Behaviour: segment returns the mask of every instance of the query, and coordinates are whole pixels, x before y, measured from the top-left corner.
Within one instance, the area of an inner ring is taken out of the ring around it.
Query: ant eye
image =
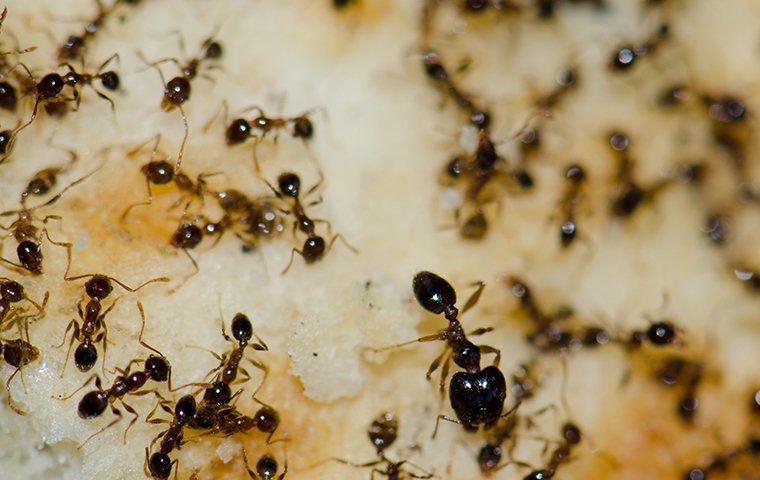
[[[425,309],[433,313],[438,314],[443,313],[448,307],[453,306],[456,302],[456,293],[452,286],[445,280],[439,276],[430,272],[424,271],[415,275],[413,282],[413,290],[418,303]]]

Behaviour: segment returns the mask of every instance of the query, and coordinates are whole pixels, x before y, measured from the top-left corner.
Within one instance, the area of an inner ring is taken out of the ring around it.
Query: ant
[[[49,167],[43,169],[35,173],[22,193],[20,202],[22,206],[30,195],[37,196],[43,196],[49,193],[52,188],[56,186],[58,179],[58,175],[69,169],[78,159],[77,153],[73,151],[69,151],[71,158],[67,165],[63,166]]]
[[[26,415],[26,412],[17,407],[13,402],[10,391],[10,383],[16,375],[25,366],[39,358],[39,349],[29,342],[28,325],[24,318],[19,320],[19,326],[23,320],[25,327],[25,335],[26,339],[16,339],[4,342],[0,340],[0,352],[4,361],[15,369],[8,379],[5,384],[8,406],[15,412],[20,415]],[[15,317],[20,312],[14,311],[11,316]]]
[[[218,357],[222,364],[215,370],[221,370],[218,376],[217,380],[230,385],[237,379],[238,369],[247,379],[251,377],[246,371],[240,367],[240,363],[243,358],[246,347],[250,347],[257,351],[268,351],[268,347],[265,342],[254,333],[250,319],[244,313],[237,313],[233,318],[231,324],[231,328],[234,340],[228,336],[222,323],[222,333],[225,340],[232,342],[237,341],[237,347],[232,349],[231,353]],[[249,360],[258,368],[267,373],[267,367],[263,364],[255,360]],[[258,342],[248,344],[254,336]]]
[[[10,327],[5,325],[6,317],[8,320],[7,325],[14,323],[10,321],[15,318],[14,312],[19,310],[15,308],[12,308],[12,304],[21,302],[23,300],[27,301],[38,311],[33,317],[40,318],[44,315],[45,307],[49,298],[49,292],[45,293],[42,303],[40,305],[25,294],[23,285],[15,281],[8,278],[0,278],[0,331],[5,331]]]
[[[125,444],[128,431],[134,424],[139,416],[133,408],[124,401],[124,397],[128,394],[140,396],[152,393],[162,398],[158,392],[154,390],[139,391],[150,380],[157,382],[166,382],[170,391],[173,391],[171,384],[171,366],[166,358],[157,350],[144,342],[143,335],[145,324],[145,316],[142,304],[138,300],[137,305],[141,316],[142,322],[139,339],[141,345],[158,355],[151,354],[146,360],[132,360],[125,369],[116,369],[120,374],[110,388],[103,390],[100,376],[93,375],[81,387],[71,394],[60,399],[66,400],[90,383],[94,378],[96,389],[84,395],[80,401],[77,409],[79,417],[83,419],[88,419],[99,417],[110,403],[112,413],[118,417],[109,424],[90,436],[79,448],[83,446],[91,439],[117,423],[121,419],[122,415],[120,411],[114,407],[114,403],[118,400],[128,412],[134,416],[124,433],[124,440]],[[143,362],[143,371],[130,372],[131,364]]]
[[[577,234],[577,224],[575,218],[576,211],[578,204],[583,200],[583,192],[582,190],[586,180],[586,175],[585,171],[581,166],[574,164],[567,168],[565,174],[568,184],[564,194],[560,202],[560,207],[563,212],[564,220],[560,227],[560,240],[562,247],[567,247],[571,245],[575,239]]]
[[[628,153],[630,145],[630,139],[626,134],[619,132],[613,132],[609,137],[609,142],[610,146],[619,156],[621,162],[618,174],[620,185],[619,191],[615,198],[613,198],[610,208],[611,213],[616,216],[622,218],[629,218],[635,213],[640,205],[646,200],[650,200],[654,197],[669,183],[669,179],[664,179],[653,186],[646,189],[638,185],[632,178],[632,163]]]
[[[689,468],[683,477],[687,480],[703,480],[710,478],[710,474],[714,472],[725,472],[737,458],[744,454],[749,454],[756,459],[760,454],[760,438],[752,436],[750,436],[743,444],[737,447],[730,448],[714,456],[709,463],[703,466],[693,467]]]
[[[151,447],[160,439],[159,451],[149,455],[149,447],[145,449],[145,460],[144,469],[146,476],[158,479],[168,479],[177,460],[171,460],[169,455],[175,448],[179,448],[184,442],[183,428],[195,417],[197,410],[196,401],[192,395],[185,395],[178,400],[175,406],[173,419],[168,429],[160,433],[151,443]],[[155,410],[148,417],[147,422],[152,423],[165,423],[166,420],[151,418]],[[170,413],[169,409],[164,402],[160,403],[161,408]]]
[[[296,253],[303,257],[306,264],[312,264],[320,260],[332,247],[337,238],[341,238],[346,246],[355,253],[358,251],[344,240],[340,233],[334,235],[328,245],[324,238],[316,233],[315,225],[317,222],[326,223],[330,227],[330,223],[324,220],[312,219],[306,214],[305,207],[301,200],[301,181],[299,176],[290,172],[286,172],[279,175],[278,180],[278,190],[268,183],[267,184],[278,198],[289,197],[292,203],[292,210],[286,213],[292,214],[296,220],[293,226],[294,233],[296,228],[307,236],[301,250],[293,248],[291,252],[290,261],[281,274],[287,273],[291,266]],[[306,196],[310,195],[322,184],[323,177],[307,192]],[[320,201],[308,205],[313,206]]]
[[[57,52],[57,59],[60,61],[66,61],[80,59],[82,58],[87,42],[95,36],[105,21],[115,8],[122,0],[115,0],[109,8],[104,7],[102,0],[95,0],[97,8],[97,14],[91,21],[87,22],[80,35],[69,35]]]
[[[449,387],[449,400],[458,420],[442,415],[438,416],[433,436],[437,433],[438,424],[441,419],[461,424],[467,432],[476,432],[482,423],[487,430],[501,417],[507,390],[506,381],[503,374],[498,368],[501,354],[499,349],[485,345],[476,345],[469,341],[458,319],[460,312],[455,306],[457,299],[455,290],[445,279],[429,271],[422,271],[415,275],[412,284],[415,297],[422,308],[434,314],[443,314],[449,324],[448,328],[427,336],[387,348],[393,348],[419,342],[446,341],[446,348],[431,364],[425,376],[429,380],[433,372],[443,363],[440,382],[441,393],[443,394],[451,360],[464,371],[457,372],[452,376]],[[466,302],[461,312],[463,314],[475,305],[479,299],[485,285],[481,282],[476,290]],[[480,369],[481,353],[495,353],[493,365]],[[478,335],[489,332],[493,328],[481,328],[469,334]]]
[[[314,134],[314,127],[312,122],[309,117],[313,110],[308,111],[292,118],[277,118],[267,117],[264,111],[260,107],[256,106],[250,109],[258,111],[258,116],[249,121],[241,118],[236,119],[231,122],[226,131],[226,143],[231,146],[245,142],[248,138],[253,137],[260,141],[264,139],[268,133],[286,129],[290,126],[292,138],[300,138],[306,141],[311,139]],[[253,133],[254,129],[260,131],[261,135],[260,137]]]
[[[389,480],[397,480],[401,479],[403,474],[411,478],[420,479],[427,479],[431,478],[435,475],[425,471],[420,467],[407,460],[402,460],[397,462],[393,462],[386,457],[385,450],[397,440],[398,420],[391,414],[386,412],[379,415],[371,424],[367,432],[370,440],[375,447],[377,452],[377,459],[372,461],[361,464],[357,464],[343,459],[332,457],[330,460],[360,468],[373,467],[377,467],[378,465],[385,464],[385,469],[377,468],[373,468],[371,474],[371,478],[374,479],[376,473],[388,477]],[[407,471],[402,468],[404,464],[410,464],[425,474],[420,475]]]
[[[123,283],[115,278],[101,274],[85,274],[74,276],[69,276],[69,271],[71,264],[71,256],[72,244],[59,244],[67,248],[68,263],[64,276],[64,281],[73,281],[85,278],[89,278],[84,285],[86,294],[89,298],[83,312],[82,300],[76,305],[81,325],[73,318],[65,330],[63,342],[58,347],[64,344],[69,331],[73,329],[73,332],[61,375],[62,377],[66,367],[71,349],[75,340],[80,342],[74,353],[75,364],[80,371],[85,372],[90,370],[97,361],[98,355],[95,343],[102,342],[104,356],[107,348],[107,328],[104,319],[109,312],[115,307],[118,298],[102,313],[102,301],[109,297],[113,290],[112,282],[117,284],[126,291],[133,293],[152,283],[171,281],[166,277],[159,277],[149,280],[134,288]],[[141,307],[138,303],[142,316],[143,312]]]
[[[545,469],[535,470],[525,476],[523,480],[544,480],[553,478],[556,473],[558,467],[569,460],[572,449],[579,444],[582,438],[580,429],[572,423],[568,422],[562,426],[562,440],[557,448],[553,451],[548,464]]]
[[[48,201],[30,208],[24,205],[26,197],[22,192],[22,208],[18,210],[11,210],[0,213],[0,217],[18,215],[17,219],[7,227],[0,226],[4,230],[11,232],[18,243],[17,250],[18,264],[0,257],[0,261],[9,265],[13,268],[28,272],[37,275],[42,273],[43,254],[40,246],[43,234],[47,236],[46,228],[41,229],[34,224],[35,219],[33,215],[34,211],[51,205],[58,201],[68,190],[83,182],[96,172],[98,168],[71,183]],[[44,225],[51,219],[62,220],[59,215],[47,215],[41,220]],[[53,241],[48,237],[52,244],[58,244]]]
[[[276,480],[283,480],[288,471],[287,458],[284,464],[283,471],[278,477],[277,475],[279,468],[278,462],[276,460],[273,456],[267,453],[260,457],[256,464],[255,471],[250,468],[245,450],[243,450],[244,461],[248,475],[253,480]]]
[[[489,476],[513,462],[501,463],[504,451],[503,445],[506,441],[514,438],[514,434],[519,424],[519,417],[515,414],[499,420],[490,431],[486,444],[479,450],[477,459],[479,467],[482,473]],[[510,458],[512,453],[517,444],[513,441],[508,451]]]
[[[236,236],[243,242],[243,252],[249,252],[255,248],[255,240],[261,237],[271,237],[280,233],[284,228],[282,220],[272,202],[272,196],[264,196],[254,199],[250,199],[244,194],[237,190],[232,189],[212,193],[225,214],[218,222],[207,222],[204,228],[204,234],[211,235],[218,235],[217,243],[226,230],[234,225],[242,225],[244,229],[243,234],[252,235],[254,239],[244,238],[242,234],[236,232]]]
[[[455,101],[457,105],[469,115],[469,122],[474,126],[480,130],[486,130],[490,127],[491,121],[491,117],[489,112],[476,106],[469,96],[462,91],[454,82],[446,68],[442,63],[442,59],[439,53],[433,50],[430,50],[422,54],[422,60],[426,75],[440,88]]]
[[[551,117],[554,111],[562,99],[573,89],[577,87],[578,81],[578,73],[576,68],[569,67],[560,71],[556,76],[557,87],[549,93],[535,100],[534,105],[543,116],[547,117]]]
[[[669,25],[663,24],[657,30],[653,38],[634,45],[631,44],[618,47],[612,56],[609,65],[612,70],[620,72],[630,70],[635,64],[637,59],[653,52],[665,41],[670,37]]]
[[[658,347],[672,345],[678,341],[678,332],[676,327],[670,322],[662,320],[660,321],[652,322],[646,330],[637,330],[633,331],[628,342],[629,347],[634,348],[641,346],[645,340],[651,344]]]
[[[704,368],[703,364],[678,356],[672,356],[664,361],[657,369],[656,373],[659,380],[668,386],[682,385],[683,390],[678,401],[677,412],[682,419],[687,422],[691,422],[699,406],[699,401],[696,395],[697,390],[704,376]]]

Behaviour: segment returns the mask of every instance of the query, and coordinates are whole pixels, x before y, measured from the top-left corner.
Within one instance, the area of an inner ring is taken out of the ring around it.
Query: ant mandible
[[[328,245],[324,238],[316,233],[315,224],[319,222],[327,224],[329,230],[330,224],[325,220],[311,219],[307,214],[301,199],[301,181],[299,176],[290,172],[279,174],[277,190],[270,183],[266,183],[278,198],[288,197],[292,204],[290,213],[294,216],[296,220],[293,227],[295,233],[296,228],[308,236],[301,250],[293,248],[291,252],[290,261],[281,274],[287,273],[291,266],[296,253],[303,257],[306,264],[311,264],[320,260],[330,250],[337,239],[341,238],[346,246],[356,254],[356,249],[347,243],[340,233],[334,235]],[[307,196],[312,193],[321,185],[323,178],[318,181],[306,194]],[[317,205],[318,201],[308,206]]]

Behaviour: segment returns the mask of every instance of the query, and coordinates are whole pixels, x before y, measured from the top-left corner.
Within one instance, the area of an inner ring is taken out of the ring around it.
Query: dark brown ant
[[[145,316],[142,304],[138,300],[137,304],[142,321],[139,337],[139,343],[156,354],[151,354],[146,360],[133,360],[123,369],[116,369],[120,374],[110,388],[104,390],[100,378],[97,374],[90,377],[81,387],[71,394],[60,399],[65,400],[71,397],[94,380],[96,389],[84,395],[79,402],[77,412],[81,419],[91,419],[101,416],[110,404],[112,412],[116,417],[113,421],[89,437],[79,448],[83,447],[89,440],[116,424],[122,417],[122,413],[113,405],[117,400],[121,403],[126,411],[134,416],[124,432],[124,442],[126,443],[127,433],[137,420],[138,414],[131,406],[124,401],[124,397],[128,394],[140,396],[152,393],[163,399],[156,390],[141,390],[149,380],[156,382],[166,382],[170,391],[173,391],[171,384],[171,365],[162,353],[144,342],[143,335],[145,324]],[[130,372],[130,368],[135,363],[143,363],[143,371]]]
[[[24,335],[26,339],[16,339],[8,341],[4,341],[0,340],[0,352],[4,361],[15,369],[8,379],[5,384],[8,406],[15,412],[20,415],[26,415],[26,412],[17,407],[13,402],[10,391],[10,384],[14,377],[20,372],[21,368],[38,359],[40,350],[29,342],[29,338],[26,318],[20,318],[16,320],[19,325],[24,324]],[[15,316],[20,313],[16,310],[11,316]]]
[[[115,59],[118,61],[120,55],[114,54],[103,62],[94,74],[86,72],[82,73],[77,72],[74,67],[67,63],[62,64],[70,70],[62,76],[64,85],[72,87],[75,101],[75,106],[74,111],[78,110],[81,99],[81,94],[78,89],[86,85],[90,86],[99,97],[109,102],[113,111],[115,108],[115,104],[109,97],[97,89],[94,84],[96,80],[100,81],[101,86],[110,91],[115,91],[119,89],[121,83],[119,74],[112,70],[104,71],[108,64]]]
[[[246,370],[240,367],[240,362],[242,361],[246,347],[250,347],[257,351],[268,351],[268,347],[264,341],[255,334],[250,320],[244,313],[237,313],[233,318],[231,324],[231,328],[234,340],[228,336],[222,323],[222,334],[226,341],[233,342],[237,341],[237,347],[232,349],[228,354],[218,357],[221,363],[217,370],[221,370],[218,376],[217,380],[230,385],[235,382],[239,371],[248,379],[250,376]],[[268,370],[264,364],[256,360],[249,359],[254,365],[266,373]],[[254,336],[258,342],[249,343]]]
[[[682,390],[676,411],[681,419],[687,422],[691,422],[699,406],[699,401],[696,395],[699,386],[704,376],[704,367],[701,363],[690,360],[680,356],[671,356],[664,361],[657,369],[656,373],[659,380],[667,386],[671,387],[676,386],[680,386]]]
[[[67,164],[63,166],[49,167],[43,169],[35,173],[22,193],[20,202],[23,206],[29,196],[43,196],[49,193],[51,189],[57,185],[58,179],[58,175],[69,169],[78,159],[78,154],[73,151],[69,151],[71,158]]]
[[[75,341],[79,341],[79,345],[75,351],[74,360],[78,369],[83,372],[89,371],[97,361],[98,353],[95,344],[99,342],[103,342],[103,353],[105,357],[107,345],[107,328],[103,318],[115,307],[118,298],[102,313],[102,301],[109,297],[113,290],[112,281],[128,292],[133,293],[152,283],[171,281],[166,277],[158,277],[147,281],[134,288],[127,285],[115,278],[106,275],[89,273],[75,276],[68,276],[71,263],[72,244],[63,243],[59,245],[66,247],[68,260],[67,268],[64,274],[64,281],[74,281],[85,278],[89,278],[85,283],[85,293],[89,298],[83,312],[82,307],[83,299],[76,305],[81,325],[73,318],[65,330],[63,341],[58,347],[64,344],[69,331],[74,330],[61,374],[62,377],[66,367],[71,349]]]
[[[619,132],[613,132],[609,137],[609,142],[612,149],[619,155],[620,161],[620,166],[618,176],[620,184],[619,191],[613,199],[611,203],[610,210],[613,215],[622,218],[630,218],[644,202],[653,198],[670,183],[670,179],[664,179],[649,188],[640,187],[633,179],[632,170],[632,162],[629,156],[630,139],[626,134]]]
[[[250,468],[245,450],[243,450],[244,463],[249,477],[253,480],[279,480],[283,480],[288,471],[287,458],[284,464],[282,473],[278,476],[279,465],[275,458],[268,453],[261,456],[256,464],[255,471]]]
[[[422,60],[426,75],[447,95],[453,99],[457,105],[469,115],[469,122],[474,126],[482,130],[486,130],[490,127],[491,121],[491,117],[489,112],[476,106],[469,96],[462,91],[455,83],[453,79],[443,64],[442,59],[439,53],[433,50],[429,50],[422,54]]]
[[[235,232],[236,236],[243,242],[243,252],[249,252],[255,249],[257,240],[263,237],[272,237],[284,231],[284,225],[281,217],[273,202],[274,197],[266,196],[250,199],[244,194],[238,190],[230,189],[213,193],[220,207],[225,213],[219,221],[206,223],[203,229],[205,235],[217,235],[217,243],[226,230],[238,225],[242,227],[242,232]]]
[[[103,4],[102,0],[95,0],[97,8],[97,14],[92,20],[88,21],[79,35],[72,34],[67,37],[62,46],[58,49],[57,58],[60,62],[81,59],[86,48],[87,42],[93,38],[111,13],[121,0],[114,0],[110,7],[106,8]]]
[[[168,429],[162,432],[152,441],[151,446],[161,439],[158,452],[149,455],[149,447],[145,449],[145,459],[144,470],[146,475],[156,479],[168,479],[177,460],[172,461],[169,455],[174,449],[179,449],[184,442],[183,428],[196,416],[197,406],[194,397],[190,395],[185,395],[178,400],[173,413],[174,417]],[[148,423],[165,423],[165,420],[151,418],[155,410],[148,417]],[[171,410],[164,403],[160,403],[161,408],[171,414]]]
[[[443,314],[449,323],[449,327],[434,334],[421,337],[415,340],[390,347],[394,348],[419,342],[446,341],[446,348],[432,363],[426,374],[429,380],[433,372],[442,364],[440,388],[443,394],[451,360],[464,371],[457,372],[452,376],[449,387],[449,398],[457,419],[439,414],[433,436],[437,433],[438,423],[441,419],[461,424],[467,432],[476,432],[482,423],[488,429],[501,417],[507,390],[506,381],[503,374],[498,368],[501,353],[498,349],[485,345],[476,345],[469,341],[458,319],[460,312],[455,306],[457,298],[454,288],[443,278],[431,272],[423,271],[416,274],[413,280],[413,290],[418,303],[426,310],[435,314]],[[477,289],[466,302],[461,313],[465,313],[477,303],[485,285],[481,282]],[[495,357],[493,364],[483,369],[480,364],[481,353],[494,353]],[[493,329],[482,328],[469,333],[478,336]]]
[[[258,111],[258,116],[249,121],[241,118],[236,119],[231,122],[226,131],[226,140],[228,145],[234,145],[242,143],[252,137],[259,141],[263,140],[269,133],[290,128],[290,134],[295,138],[300,138],[306,141],[310,140],[314,134],[314,128],[313,123],[309,117],[313,110],[305,112],[295,117],[289,118],[285,118],[267,117],[264,111],[260,107],[256,106],[251,109]],[[254,130],[260,132],[260,136],[255,134]]]
[[[653,38],[634,45],[625,45],[616,49],[611,58],[609,65],[612,70],[620,72],[630,70],[635,64],[637,59],[652,53],[662,45],[670,36],[669,25],[663,24],[657,30]]]
[[[560,208],[562,209],[564,218],[560,227],[560,242],[563,247],[567,247],[571,245],[575,239],[577,234],[577,225],[575,217],[578,204],[583,200],[583,186],[586,180],[585,170],[580,165],[572,165],[566,169],[565,175],[568,184],[564,194],[560,202]]]
[[[278,189],[267,183],[276,196],[281,199],[286,196],[291,201],[291,211],[285,212],[296,217],[293,227],[294,233],[297,228],[307,236],[301,250],[293,248],[291,252],[290,261],[281,274],[287,273],[291,266],[296,253],[303,257],[306,264],[311,264],[321,260],[326,253],[330,251],[335,241],[340,237],[349,249],[356,253],[356,249],[347,243],[339,232],[333,236],[328,245],[324,238],[316,233],[315,223],[324,223],[331,225],[326,220],[311,219],[307,214],[301,199],[301,181],[299,176],[289,171],[278,175]],[[307,196],[314,192],[322,183],[322,177],[305,195]],[[318,201],[309,206],[319,203]]]
[[[582,438],[580,429],[572,423],[566,423],[562,428],[562,439],[558,447],[553,451],[549,461],[545,468],[540,470],[535,470],[525,476],[523,480],[546,480],[554,477],[558,468],[569,460],[572,449],[579,444]]]
[[[34,224],[35,220],[34,211],[51,205],[58,201],[68,190],[83,182],[96,172],[99,168],[71,183],[46,202],[32,207],[27,207],[23,204],[26,197],[22,194],[22,208],[18,210],[11,210],[0,213],[0,217],[17,215],[17,219],[7,227],[0,226],[4,230],[11,232],[18,243],[16,252],[19,264],[0,257],[0,261],[22,272],[27,272],[37,275],[42,274],[42,266],[43,256],[41,248],[42,235],[47,235],[47,230]],[[62,220],[59,215],[48,215],[41,219],[44,225],[50,220]],[[53,244],[58,243],[51,240]]]
[[[37,310],[36,314],[30,317],[24,315],[23,320],[27,320],[34,317],[36,319],[41,318],[44,314],[50,292],[46,292],[40,305],[26,295],[23,285],[16,281],[6,278],[0,278],[0,331],[8,330],[12,324],[17,323],[10,320],[19,320],[14,313],[20,312],[19,308],[12,305],[25,300],[28,302]]]
[[[427,479],[432,478],[434,474],[427,472],[420,467],[407,460],[393,462],[386,457],[385,453],[385,449],[395,442],[397,437],[398,421],[392,414],[387,413],[383,413],[372,422],[368,430],[368,435],[370,440],[377,450],[377,459],[361,464],[357,464],[344,459],[333,457],[329,460],[360,468],[374,467],[371,472],[371,479],[375,479],[375,474],[385,476],[390,480],[399,480],[406,477],[418,479]],[[420,475],[402,468],[406,464],[411,465],[424,474]],[[384,464],[385,468],[376,468]]]

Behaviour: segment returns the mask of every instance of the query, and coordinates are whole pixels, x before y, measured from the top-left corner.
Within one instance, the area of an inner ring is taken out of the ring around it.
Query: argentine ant
[[[24,331],[26,339],[16,339],[8,341],[4,341],[0,340],[0,352],[4,361],[15,369],[8,379],[5,384],[8,406],[15,412],[20,415],[26,415],[26,412],[17,407],[13,402],[10,391],[10,383],[16,375],[25,366],[39,358],[39,349],[29,342],[28,328],[24,318],[18,318],[18,324],[25,323]],[[19,312],[15,311],[10,315],[15,317]]]
[[[329,252],[336,240],[340,237],[346,246],[356,254],[356,249],[347,243],[339,232],[333,236],[328,245],[324,238],[316,233],[315,223],[326,223],[329,230],[330,224],[326,220],[312,219],[307,215],[301,199],[301,179],[294,173],[286,172],[279,175],[277,190],[270,183],[266,183],[278,198],[289,197],[291,204],[291,211],[287,212],[295,217],[293,227],[294,233],[297,228],[307,236],[301,250],[293,247],[289,263],[281,274],[287,273],[291,266],[296,253],[303,257],[306,264],[312,264],[322,259],[325,253]],[[321,184],[323,180],[322,178],[307,192],[305,196],[311,195]],[[320,202],[318,201],[308,205],[311,206]]]
[[[190,395],[185,395],[178,400],[175,406],[173,419],[168,429],[160,433],[151,443],[151,447],[160,439],[159,451],[149,455],[149,447],[145,449],[145,459],[144,470],[146,475],[156,479],[169,479],[172,469],[177,460],[172,461],[169,455],[174,449],[178,449],[184,442],[183,429],[196,416],[197,406],[194,397]],[[148,417],[147,422],[152,423],[165,423],[166,420],[151,418],[155,410]],[[167,412],[172,413],[163,402],[158,405]]]
[[[26,299],[38,312],[31,317],[24,317],[24,321],[30,318],[41,318],[44,314],[45,309],[49,296],[49,292],[46,292],[40,305],[25,294],[23,285],[13,280],[6,278],[0,278],[0,331],[8,330],[13,323],[11,320],[17,320],[15,313],[22,311],[17,307],[11,306]]]
[[[559,444],[552,453],[549,461],[545,468],[540,470],[535,470],[525,476],[523,480],[546,480],[554,477],[558,468],[563,464],[570,460],[570,455],[573,448],[581,442],[582,438],[580,429],[572,423],[567,422],[562,428],[562,439]]]
[[[565,171],[565,176],[568,182],[565,192],[560,202],[560,208],[562,209],[564,219],[560,227],[560,240],[562,247],[569,247],[576,238],[577,230],[577,225],[575,217],[578,204],[582,201],[584,195],[582,190],[586,180],[585,170],[580,165],[572,165]]]

